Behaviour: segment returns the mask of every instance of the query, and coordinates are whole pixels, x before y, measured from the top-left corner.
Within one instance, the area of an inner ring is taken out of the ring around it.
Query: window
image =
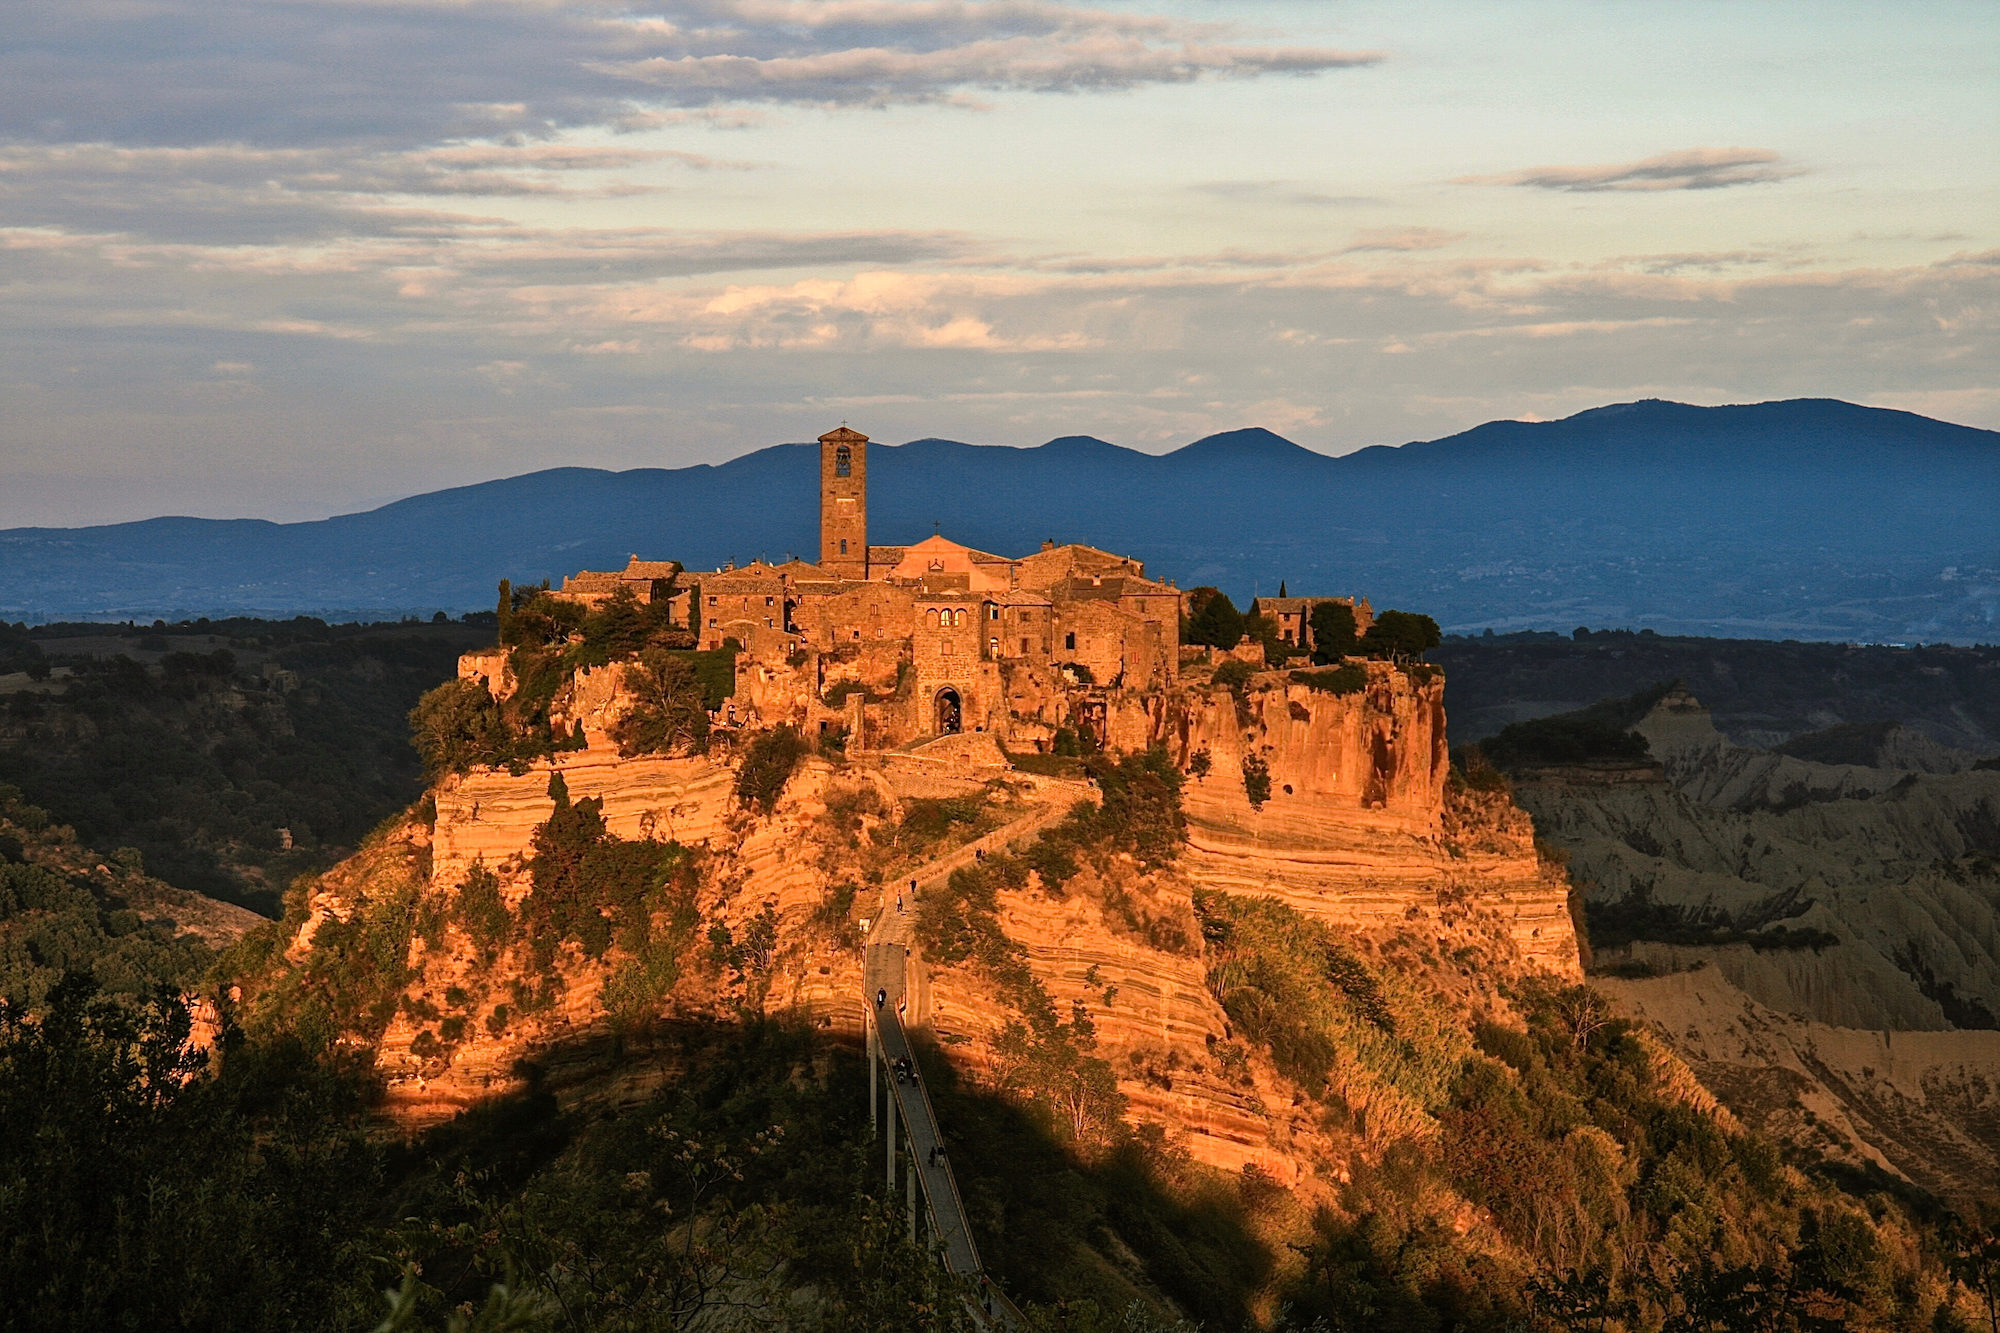
[[[848,543],[847,539],[841,539],[839,545],[839,550],[840,554],[844,555],[848,553]]]
[[[852,458],[851,449],[845,445],[837,447],[835,454],[835,475],[842,477],[850,476],[852,469]]]
[[[1020,650],[1022,654],[1027,654],[1030,650],[1030,641],[1027,637],[1020,640]]]
[[[764,598],[766,607],[774,605],[774,597],[770,596]]]
[[[998,605],[993,605],[989,604],[989,620],[998,621],[1001,617],[1001,611]]]
[[[1000,640],[997,636],[989,639],[989,650],[992,656],[997,657],[1000,655]]]
[[[925,623],[927,628],[931,629],[935,629],[939,627],[939,617],[938,612],[934,609],[926,609],[925,614]]]
[[[1076,636],[1074,632],[1068,632],[1065,636],[1065,650],[1069,650],[1073,651],[1076,647]]]
[[[712,595],[707,598],[708,606],[716,606],[718,602],[717,596]]]

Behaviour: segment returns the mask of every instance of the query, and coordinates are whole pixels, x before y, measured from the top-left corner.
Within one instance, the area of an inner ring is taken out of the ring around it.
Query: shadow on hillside
[[[779,1209],[797,1251],[794,1272],[823,1280],[845,1264],[857,1232],[882,1215],[884,1184],[880,1139],[869,1136],[867,1068],[859,1051],[786,1020],[666,1022],[620,1037],[592,1037],[546,1049],[522,1065],[529,1089],[479,1105],[397,1150],[392,1173],[395,1215],[490,1230],[492,1211],[509,1200],[535,1199],[541,1225],[569,1235],[607,1237],[616,1230],[618,1183],[637,1170],[659,1169],[661,1142],[695,1142],[728,1155],[742,1173],[717,1194],[732,1206],[763,1204]],[[957,1079],[933,1050],[922,1062],[983,1261],[1001,1287],[1021,1302],[1095,1301],[1104,1310],[1165,1296],[1209,1327],[1243,1327],[1252,1294],[1270,1275],[1273,1258],[1255,1236],[1235,1183],[1222,1178],[1169,1188],[1159,1148],[1137,1139],[1088,1162],[1073,1155],[1039,1116]],[[467,1247],[451,1242],[434,1251],[425,1272],[461,1300],[480,1296],[485,1278]]]

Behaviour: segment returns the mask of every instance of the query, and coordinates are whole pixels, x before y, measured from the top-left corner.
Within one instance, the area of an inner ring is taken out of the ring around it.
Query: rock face
[[[1640,935],[1632,943],[1598,951],[1598,964],[1645,978],[1608,982],[1640,1014],[1656,1022],[1689,1060],[1749,1118],[1783,1132],[1798,1128],[1807,1112],[1829,1131],[1807,1132],[1852,1159],[1876,1161],[1934,1188],[1950,1190],[1975,1165],[1989,1174],[2000,1150],[2000,1030],[2000,771],[1927,772],[1826,764],[1725,742],[1697,701],[1671,694],[1639,727],[1664,765],[1664,780],[1650,785],[1523,784],[1518,795],[1544,838],[1565,848],[1580,889]]]
[[[1222,690],[1196,699],[1189,707],[1185,746],[1211,755],[1210,773],[1186,787],[1190,873],[1200,884],[1229,892],[1271,895],[1302,912],[1343,928],[1366,929],[1433,921],[1452,903],[1469,902],[1504,921],[1522,955],[1559,976],[1579,977],[1578,945],[1561,871],[1539,861],[1530,824],[1509,802],[1450,791],[1441,680],[1418,681],[1384,663],[1370,663],[1367,688],[1351,695],[1329,695],[1276,675],[1256,678],[1243,706]],[[1242,776],[1245,758],[1261,759],[1269,768],[1270,798],[1253,808]]]
[[[1160,1124],[1196,1160],[1234,1172],[1250,1165],[1294,1185],[1334,1160],[1311,1102],[1237,1036],[1211,989],[1194,898],[1201,891],[1270,896],[1361,941],[1399,939],[1436,960],[1455,953],[1572,979],[1581,974],[1564,881],[1536,852],[1528,819],[1501,796],[1457,790],[1448,780],[1440,680],[1369,662],[1360,689],[1341,695],[1264,672],[1243,685],[1130,696],[1106,708],[1105,733],[1136,748],[1155,743],[1206,773],[1183,788],[1188,838],[1176,869],[1145,874],[1126,859],[1083,871],[1060,898],[1030,886],[1001,894],[998,922],[1060,1014],[1085,1009],[1134,1119]],[[706,758],[621,758],[603,735],[624,704],[615,669],[596,669],[575,680],[563,698],[590,744],[519,772],[481,770],[448,778],[434,789],[435,823],[412,825],[321,880],[289,950],[294,967],[310,960],[325,922],[362,917],[406,892],[448,924],[409,938],[410,978],[373,1049],[396,1115],[415,1125],[519,1084],[520,1057],[611,1029],[606,979],[621,963],[616,951],[594,963],[570,946],[556,958],[560,998],[529,1014],[508,1016],[510,998],[538,981],[522,945],[484,956],[453,915],[468,882],[489,873],[512,909],[530,895],[534,836],[557,807],[550,780],[559,774],[569,802],[600,801],[607,831],[621,839],[674,841],[700,852],[698,941],[658,1011],[723,1016],[745,1008],[792,1014],[852,1040],[860,1037],[859,921],[886,913],[909,878],[940,882],[951,867],[1051,824],[1094,787],[1017,771],[988,735],[958,735],[908,749],[805,761],[768,814],[741,807],[730,737]],[[979,964],[929,969],[918,955],[913,1021],[975,1078],[991,1073],[997,1035],[1016,1018]],[[984,841],[904,846],[901,820],[925,801],[979,810]],[[736,971],[708,954],[705,932],[724,929],[739,941],[761,915],[775,926],[768,961]],[[1459,965],[1441,984],[1473,1012],[1504,1006],[1489,978]],[[1246,759],[1268,769],[1271,798],[1253,807],[1243,777]],[[501,659],[467,658],[470,675],[505,675]]]

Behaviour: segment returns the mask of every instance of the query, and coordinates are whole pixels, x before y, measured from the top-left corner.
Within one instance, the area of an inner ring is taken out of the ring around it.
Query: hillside
[[[2000,436],[1912,415],[1822,399],[1711,408],[1652,401],[1605,407],[1551,423],[1495,422],[1445,439],[1326,458],[1259,429],[1223,433],[1157,458],[1081,436],[1022,450],[929,440],[876,449],[871,488],[877,540],[912,540],[942,521],[971,545],[1009,553],[1080,536],[1145,559],[1156,576],[1223,586],[1242,601],[1285,580],[1292,590],[1368,594],[1377,605],[1422,606],[1448,627],[1569,629],[1578,624],[1648,626],[1664,632],[1834,640],[1975,642],[1994,638],[2000,603]],[[365,513],[300,524],[166,518],[85,530],[15,529],[0,534],[0,618],[459,611],[489,606],[496,569],[524,583],[670,551],[693,568],[810,550],[816,542],[808,445],[777,445],[717,466],[612,473],[571,467],[420,496]]]
[[[648,1197],[658,1178],[634,1179],[632,1115],[686,1135],[750,1134],[767,1114],[816,1152],[815,1217],[866,1231],[866,1211],[836,1221],[842,1191],[879,1189],[880,1163],[854,1164],[861,1082],[843,1054],[862,1044],[862,943],[910,957],[895,981],[987,1270],[1029,1308],[1029,1327],[1096,1329],[1193,1317],[1212,1327],[1271,1327],[1290,1317],[1424,1329],[1515,1327],[1523,1317],[1630,1308],[1638,1328],[1735,1309],[1813,1309],[1858,1328],[1930,1322],[1953,1298],[1918,1220],[1887,1195],[1858,1196],[1743,1130],[1659,1041],[1581,986],[1566,884],[1540,856],[1521,811],[1449,772],[1438,674],[1374,661],[1316,675],[1239,669],[1195,653],[1181,687],[1110,713],[1123,753],[1008,757],[989,737],[953,736],[885,752],[807,752],[780,729],[621,753],[622,720],[647,707],[615,660],[558,682],[546,709],[568,748],[489,769],[431,742],[443,770],[427,799],[291,902],[287,918],[230,957],[242,999],[230,1009],[255,1040],[299,1035],[373,1069],[386,1112],[451,1154],[509,1152],[571,1125],[493,1204],[487,1246],[531,1244],[518,1208],[548,1210],[541,1241],[573,1257],[532,1281],[587,1310],[609,1311],[579,1272],[625,1272],[637,1252],[560,1201],[569,1192]],[[522,680],[475,654],[465,668],[498,688],[501,717]],[[800,1187],[806,1162],[758,1133],[756,1144]],[[732,1197],[717,1226],[746,1206],[804,1205],[786,1192]],[[744,1234],[734,1258],[752,1264],[764,1243]]]
[[[1515,768],[1518,796],[1545,842],[1561,849],[1584,897],[1597,983],[1655,1026],[1746,1121],[1860,1167],[1885,1170],[1945,1196],[1975,1195],[2000,1169],[2000,803],[2000,772],[1946,762],[1943,747],[1915,745],[1893,725],[1831,728],[1770,750],[1729,743],[1694,696],[1680,689],[1648,691],[1616,718],[1614,704],[1504,731],[1481,746]],[[1653,762],[1650,774],[1625,761],[1535,762],[1534,736],[1594,715],[1634,726]],[[1866,763],[1826,762],[1800,754],[1860,758]]]

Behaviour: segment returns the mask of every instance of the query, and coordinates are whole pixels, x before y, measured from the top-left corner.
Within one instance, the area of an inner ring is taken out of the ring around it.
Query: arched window
[[[961,626],[965,623],[966,613],[964,609],[955,609],[952,613],[952,624],[955,626]]]
[[[848,446],[842,445],[835,450],[835,475],[842,477],[850,476],[852,469],[852,452]]]
[[[939,627],[939,615],[936,609],[932,608],[925,611],[925,619],[926,627],[930,629],[935,629]]]

